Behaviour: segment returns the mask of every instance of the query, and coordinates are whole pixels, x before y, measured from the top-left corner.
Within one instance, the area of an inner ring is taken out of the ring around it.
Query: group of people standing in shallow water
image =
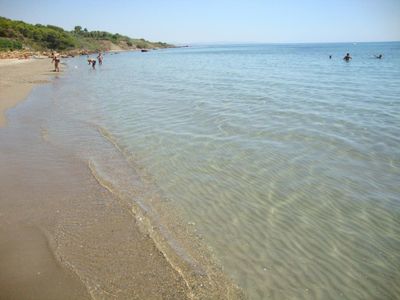
[[[60,55],[57,53],[52,52],[51,56],[52,58],[51,64],[52,63],[54,62],[54,72],[58,72],[60,71],[59,67],[60,61]],[[96,61],[96,59],[89,58],[89,56],[87,56],[88,60],[87,60],[89,65],[91,65],[93,69],[95,69]],[[102,65],[103,61],[103,56],[101,52],[100,52],[97,57],[97,58],[99,65]]]
[[[347,54],[343,57],[343,61],[344,59],[347,63],[348,62],[353,58],[350,55],[350,53],[345,53]],[[383,57],[383,55],[381,54],[377,55],[375,55],[373,56],[377,59],[382,59]],[[332,59],[332,55],[329,55],[329,59]]]
[[[59,72],[59,68],[60,58],[59,54],[56,54],[52,53],[52,62],[54,62],[55,68],[54,72]],[[95,69],[96,63],[96,59],[93,59],[89,57],[89,54],[87,57],[88,64],[92,66],[93,69]],[[99,65],[102,65],[103,61],[103,56],[101,52],[100,51],[97,57],[97,58]],[[346,55],[342,58],[347,62],[349,62],[352,58],[350,55],[350,53],[346,53]],[[380,54],[379,55],[375,55],[373,56],[377,59],[382,59],[384,55]],[[329,55],[329,59],[332,59],[332,55]]]
[[[88,64],[92,66],[93,69],[95,69],[96,61],[96,59],[89,58],[89,56],[87,56],[88,58]],[[101,52],[100,52],[97,57],[97,58],[99,65],[102,65],[103,61],[103,57]]]

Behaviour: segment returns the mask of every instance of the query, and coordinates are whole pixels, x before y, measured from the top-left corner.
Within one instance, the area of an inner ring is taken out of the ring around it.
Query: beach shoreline
[[[12,107],[19,106],[1,118],[3,126],[0,130],[0,191],[0,298],[17,299],[165,299],[241,298],[241,292],[222,277],[223,284],[211,281],[221,273],[210,269],[201,274],[188,274],[197,272],[176,264],[178,257],[159,246],[151,235],[142,229],[142,217],[137,218],[132,207],[107,188],[99,183],[87,162],[81,157],[77,157],[68,149],[53,144],[46,139],[51,128],[46,127],[47,109],[55,101],[47,93],[39,94],[42,89],[57,88],[49,81],[52,67],[48,58],[23,62],[11,61],[0,66],[2,85],[0,99],[6,99],[2,105],[2,114]],[[35,85],[47,82],[52,86],[31,90]]]
[[[12,129],[5,115],[8,109],[16,106],[28,98],[34,86],[49,82],[52,66],[49,59],[22,60],[0,60],[1,84],[1,103],[0,154],[0,178],[1,184],[0,223],[0,299],[78,299],[111,298],[132,299],[147,297],[157,299],[163,295],[176,299],[187,299],[187,288],[177,272],[172,268],[154,245],[151,239],[142,234],[128,211],[124,211],[113,196],[96,182],[83,162],[67,158],[62,150],[52,148],[43,141],[42,132],[29,127],[21,131]],[[107,285],[118,276],[121,286],[126,285],[124,290],[113,291]],[[76,222],[90,224],[90,228],[65,229]],[[124,249],[119,250],[119,257],[114,257],[121,243],[125,244]],[[114,269],[111,275],[105,276],[107,269]],[[106,240],[98,237],[105,234],[109,235]],[[61,160],[64,164],[62,168],[57,167]],[[104,218],[101,223],[95,222],[100,218]],[[82,247],[86,254],[82,258]],[[42,149],[35,153],[35,147]],[[35,156],[34,160],[29,159],[31,155]],[[99,270],[93,272],[92,267]],[[43,177],[38,181],[38,175]],[[69,176],[72,180],[65,180]],[[44,167],[46,172],[42,173]]]

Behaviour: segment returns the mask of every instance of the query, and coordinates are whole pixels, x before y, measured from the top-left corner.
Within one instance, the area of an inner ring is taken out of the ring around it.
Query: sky
[[[32,23],[50,24],[62,27],[67,30],[72,30],[77,24],[89,30],[102,30],[125,35],[136,38],[143,38],[153,41],[161,41],[181,44],[231,42],[244,43],[250,42],[267,43],[337,42],[396,41],[400,41],[400,0],[234,0],[101,0],[94,1],[60,0],[0,0],[0,16]]]

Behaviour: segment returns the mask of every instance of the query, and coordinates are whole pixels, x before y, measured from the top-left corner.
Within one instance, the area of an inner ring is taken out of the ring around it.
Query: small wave
[[[122,207],[127,208],[133,217],[137,220],[140,230],[151,238],[158,250],[162,253],[166,260],[181,277],[190,291],[189,298],[194,299],[200,299],[208,295],[219,298],[228,295],[234,299],[243,297],[242,291],[227,278],[213,256],[211,251],[203,244],[195,229],[190,228],[167,201],[163,200],[153,182],[144,182],[133,166],[128,162],[129,152],[118,141],[116,137],[105,128],[96,125],[97,130],[121,155],[118,167],[118,174],[113,173],[117,167],[108,168],[104,166],[107,162],[98,163],[92,159],[88,161],[88,169],[99,184],[117,197]],[[140,183],[134,185],[139,179]]]

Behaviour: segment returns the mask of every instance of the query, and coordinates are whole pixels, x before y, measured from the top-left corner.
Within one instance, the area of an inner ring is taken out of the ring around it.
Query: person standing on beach
[[[58,72],[60,71],[59,68],[60,59],[59,54],[55,53],[55,55],[53,52],[52,64],[54,61],[54,68],[55,66],[54,72]]]
[[[99,64],[100,65],[102,65],[103,59],[102,53],[100,51],[97,57]]]

